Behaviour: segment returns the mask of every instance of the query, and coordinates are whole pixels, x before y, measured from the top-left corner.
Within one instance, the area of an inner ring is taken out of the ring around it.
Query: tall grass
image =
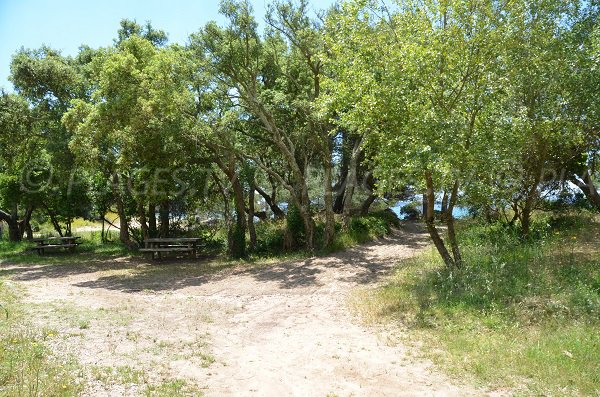
[[[600,223],[589,214],[556,218],[544,217],[536,221],[534,235],[524,242],[516,231],[503,226],[462,223],[459,235],[464,252],[465,266],[459,270],[447,270],[434,252],[401,263],[396,273],[387,285],[367,295],[357,305],[367,318],[400,321],[424,341],[425,351],[452,374],[472,377],[491,387],[510,387],[525,395],[597,395],[600,391],[600,269]]]

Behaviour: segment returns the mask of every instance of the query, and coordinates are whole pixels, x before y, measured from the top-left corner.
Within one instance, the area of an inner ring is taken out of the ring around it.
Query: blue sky
[[[141,23],[150,20],[155,28],[168,32],[170,42],[184,43],[189,34],[197,31],[209,20],[224,21],[218,13],[219,0],[93,0],[0,0],[0,88],[12,90],[12,85],[8,80],[11,57],[20,47],[37,48],[44,44],[61,51],[65,55],[75,55],[81,43],[96,47],[110,45],[117,34],[120,20],[124,18],[134,19]],[[262,21],[269,0],[251,0],[257,19]],[[313,9],[327,8],[334,0],[312,0]]]

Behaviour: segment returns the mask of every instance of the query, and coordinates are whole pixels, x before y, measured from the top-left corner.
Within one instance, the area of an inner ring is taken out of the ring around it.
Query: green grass
[[[82,387],[78,381],[77,375],[80,370],[75,360],[60,358],[53,355],[49,347],[50,340],[58,336],[52,330],[35,329],[30,325],[17,298],[17,291],[0,280],[0,304],[2,305],[0,325],[0,396],[5,397],[28,396],[56,396],[65,397],[78,395]]]
[[[118,256],[128,256],[133,254],[116,239],[110,242],[100,243],[100,232],[82,232],[72,234],[75,236],[80,236],[82,244],[78,246],[74,253],[69,253],[58,251],[40,256],[34,249],[35,243],[24,241],[16,243],[5,241],[0,241],[0,264],[5,263],[22,264],[20,263],[33,264],[69,264],[78,263]]]
[[[174,379],[172,380],[166,380],[157,385],[149,385],[146,387],[145,394],[146,397],[200,397],[203,393],[198,388],[180,379]]]
[[[374,291],[361,293],[355,301],[356,307],[368,320],[398,322],[409,328],[409,338],[416,337],[424,346],[423,352],[454,376],[466,377],[492,388],[510,388],[518,395],[598,395],[600,391],[600,268],[600,221],[591,215],[576,215],[557,218],[543,217],[537,220],[532,239],[522,242],[517,233],[500,225],[483,225],[464,221],[459,234],[466,265],[459,271],[447,271],[434,251],[400,263],[397,271],[387,284]]]

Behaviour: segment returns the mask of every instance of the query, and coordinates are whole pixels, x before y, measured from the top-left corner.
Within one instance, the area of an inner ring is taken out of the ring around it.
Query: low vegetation
[[[56,396],[65,397],[79,395],[83,387],[78,380],[79,366],[74,359],[54,356],[49,346],[51,339],[58,336],[52,329],[37,329],[31,325],[16,296],[16,292],[11,284],[0,281],[0,314],[2,318],[0,322],[0,397],[13,397]]]
[[[453,375],[472,377],[493,388],[510,388],[523,395],[597,395],[600,391],[600,335],[598,331],[600,324],[600,217],[584,214],[555,217],[539,217],[534,224],[535,232],[529,240],[523,242],[516,231],[499,224],[484,224],[466,221],[461,223],[459,236],[464,248],[464,266],[460,269],[448,269],[434,252],[428,252],[416,258],[403,261],[387,285],[357,298],[357,308],[371,321],[394,321],[408,327],[410,336],[418,335],[424,346],[424,352]]]

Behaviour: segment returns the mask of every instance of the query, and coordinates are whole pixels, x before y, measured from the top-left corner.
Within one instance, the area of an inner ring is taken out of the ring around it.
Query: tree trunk
[[[236,171],[236,158],[231,154],[227,163],[223,162],[220,158],[216,157],[214,159],[217,165],[227,177],[232,187],[236,217],[235,223],[228,229],[228,241],[229,255],[234,258],[242,258],[246,256],[246,228],[247,220],[245,216],[245,207],[243,187]],[[219,182],[222,190],[224,189]],[[215,174],[215,179],[218,180]]]
[[[448,228],[448,239],[450,243],[454,261],[454,265],[458,268],[462,266],[462,258],[456,236],[455,229],[455,224],[453,214],[453,210],[455,206],[457,199],[458,194],[459,182],[455,180],[452,190],[448,206],[445,212],[443,212],[445,221]]]
[[[363,202],[360,208],[360,216],[364,216],[368,215],[370,207],[377,197],[376,195],[371,193]]]
[[[248,227],[250,239],[250,247],[253,252],[256,248],[257,240],[256,232],[254,224],[254,217],[255,213],[254,208],[255,194],[255,190],[252,185],[249,190],[248,199]]]
[[[333,243],[335,235],[335,221],[333,207],[332,177],[332,170],[331,159],[326,155],[323,162],[324,172],[324,199],[326,220],[325,227],[325,247],[330,247]]]
[[[276,192],[274,189],[271,196],[270,196],[261,188],[255,184],[255,190],[262,196],[269,207],[273,213],[275,219],[283,219],[285,216],[284,210],[283,212],[276,203]]]
[[[117,209],[117,213],[119,217],[119,239],[125,246],[129,248],[133,248],[133,244],[130,238],[128,227],[128,221],[125,210],[123,199],[121,192],[120,185],[120,181],[116,172],[113,176],[113,194],[115,201]]]
[[[360,215],[363,216],[369,215],[368,214],[371,206],[377,197],[374,193],[375,185],[375,181],[373,176],[371,172],[369,172],[365,180],[365,187],[369,189],[370,193],[368,197],[362,202],[360,209]]]
[[[169,225],[170,215],[169,200],[164,200],[160,202],[159,208],[160,224],[160,236],[164,238],[169,236]]]
[[[447,216],[448,208],[448,193],[446,189],[444,189],[441,205],[441,215],[442,221],[445,221]]]
[[[348,226],[351,217],[353,208],[353,197],[357,182],[357,175],[358,159],[362,151],[360,146],[362,141],[361,137],[355,140],[350,160],[348,175],[346,179],[346,183],[344,195],[343,215],[344,221],[344,225]]]
[[[230,181],[232,184],[235,210],[236,214],[236,220],[233,232],[231,244],[230,255],[235,258],[242,258],[246,256],[246,235],[245,203],[244,200],[243,189],[238,177],[233,170],[233,166],[229,168],[233,173],[230,177]]]
[[[149,230],[146,218],[144,203],[140,200],[138,204],[138,214],[140,225],[141,232],[142,236],[142,240],[149,238]]]
[[[315,228],[316,228],[314,220],[310,212],[305,209],[303,212],[301,209],[301,212],[305,228],[305,244],[306,248],[309,252],[313,252],[315,248],[314,240],[315,234]]]
[[[59,235],[61,237],[63,237],[63,232],[59,222],[58,221],[54,212],[47,207],[46,206],[47,213],[55,230]]]
[[[29,205],[27,208],[26,212],[22,220],[18,222],[21,236],[21,240],[22,239],[24,234],[27,234],[28,241],[29,239],[30,241],[33,237],[33,233],[31,229],[30,221],[33,213],[33,206]]]
[[[19,221],[18,212],[18,208],[17,204],[14,204],[10,213],[0,210],[0,222],[3,221],[7,223],[8,229],[8,238],[10,242],[18,242],[22,240],[24,231],[24,226],[24,221],[27,221],[28,222],[31,215],[31,210],[29,208],[25,215],[25,219],[23,221]]]
[[[149,236],[153,238],[157,236],[157,226],[156,209],[156,205],[153,203],[149,203],[148,206],[148,232]]]
[[[340,171],[337,183],[335,184],[334,188],[333,188],[336,194],[333,207],[334,212],[338,214],[342,214],[343,212],[344,197],[346,182],[348,177],[349,163],[348,147],[351,142],[351,135],[344,130],[342,130],[341,135],[342,146],[340,167]]]
[[[428,212],[429,205],[428,204],[428,195],[427,193],[423,193],[422,200],[422,213],[423,219],[427,220],[430,214]],[[432,204],[432,212],[433,210],[434,206]]]
[[[434,205],[435,197],[432,176],[430,171],[425,171],[425,176],[427,188],[424,200],[426,206],[423,211],[427,214],[426,221],[427,228],[431,238],[438,252],[444,261],[445,265],[449,268],[453,268],[455,264],[453,259],[450,255],[434,223],[435,219]]]
[[[22,235],[19,227],[18,222],[9,222],[8,225],[8,231],[9,241],[14,242],[18,242],[22,240]]]
[[[539,183],[539,179],[536,177],[535,181],[529,189],[526,198],[525,203],[520,213],[521,229],[522,237],[526,238],[530,236],[531,215],[533,211],[535,199],[537,198],[537,187]]]
[[[72,219],[69,217],[68,217],[65,224],[65,236],[69,236],[68,237],[72,236]]]
[[[29,241],[33,240],[33,231],[30,222],[27,222],[25,225],[25,229],[26,239]]]
[[[586,170],[582,177],[572,174],[569,179],[575,185],[581,190],[588,200],[595,208],[600,209],[600,195],[596,187],[593,182],[591,174],[589,170]]]

